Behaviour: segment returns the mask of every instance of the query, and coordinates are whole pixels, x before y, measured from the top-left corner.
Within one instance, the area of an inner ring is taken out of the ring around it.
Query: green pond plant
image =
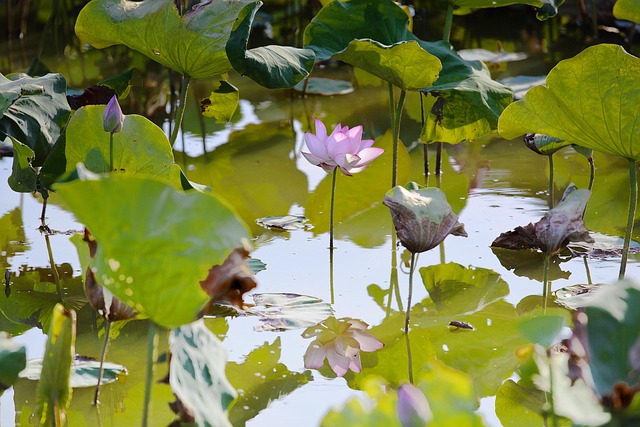
[[[640,85],[640,59],[626,52],[620,45],[600,44],[586,49],[574,57],[560,62],[551,70],[546,80],[546,87],[538,86],[529,90],[523,100],[515,102],[504,111],[499,120],[498,129],[501,136],[510,139],[526,133],[542,133],[589,149],[627,158],[629,165],[629,182],[630,190],[628,214],[619,274],[620,279],[624,278],[635,217],[637,201],[637,162],[640,158],[640,128],[637,124],[640,118],[636,107],[640,101],[640,91],[636,90]]]

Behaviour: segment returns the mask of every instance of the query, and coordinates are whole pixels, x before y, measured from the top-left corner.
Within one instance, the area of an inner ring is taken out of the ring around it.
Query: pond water
[[[192,87],[184,128],[174,147],[176,162],[182,166],[190,180],[210,186],[236,209],[252,231],[253,256],[267,266],[257,274],[258,287],[251,293],[292,293],[316,297],[330,303],[336,317],[361,318],[386,345],[377,353],[363,354],[363,374],[337,377],[326,366],[320,370],[305,370],[303,357],[310,341],[301,337],[302,328],[283,332],[254,331],[261,321],[251,316],[206,318],[205,323],[222,340],[228,351],[227,375],[241,397],[228,414],[234,426],[286,426],[319,425],[327,412],[355,396],[363,397],[362,384],[365,375],[380,375],[395,385],[407,381],[410,366],[402,330],[408,295],[408,253],[395,241],[389,210],[380,203],[390,183],[390,142],[387,87],[362,87],[347,95],[327,97],[309,96],[305,99],[287,90],[268,91],[235,74],[230,79],[240,90],[241,104],[231,123],[223,126],[200,118],[194,100],[208,95],[210,81],[195,81]],[[417,97],[409,96],[400,136],[408,150],[401,153],[400,180],[440,186],[469,234],[467,238],[450,236],[438,247],[419,256],[414,280],[411,345],[414,375],[433,358],[470,375],[483,420],[489,427],[502,425],[495,411],[495,394],[502,381],[514,376],[518,363],[516,351],[525,341],[517,334],[517,321],[542,308],[543,255],[492,250],[490,244],[501,233],[538,220],[547,212],[548,165],[546,157],[533,154],[520,140],[506,141],[492,134],[474,142],[445,147],[443,174],[439,183],[433,175],[425,182],[422,166],[422,148],[417,139],[420,129]],[[52,229],[49,254],[45,236],[38,230],[42,205],[39,196],[14,193],[7,185],[13,159],[1,158],[0,169],[0,268],[10,270],[16,287],[0,306],[6,308],[22,292],[54,292],[51,257],[65,284],[64,297],[82,295],[83,272],[70,235],[83,229],[53,193],[47,209],[47,223]],[[93,388],[76,389],[67,417],[70,426],[140,424],[144,385],[147,321],[135,321],[114,327],[107,360],[127,366],[128,376],[104,387],[99,412],[92,406]],[[388,151],[365,172],[352,177],[338,175],[336,190],[336,242],[331,266],[328,245],[330,175],[311,165],[300,155],[303,134],[316,116],[329,124],[364,125],[365,133]],[[627,162],[598,153],[595,187],[584,219],[587,229],[613,237],[623,235],[627,208]],[[564,253],[551,261],[550,277],[552,290],[578,284],[615,282],[619,266],[619,258],[573,258]],[[28,425],[35,403],[35,381],[21,380],[0,399],[1,426]],[[555,155],[555,190],[557,199],[571,182],[586,188],[590,173],[585,158],[567,148]],[[76,353],[99,358],[103,338],[101,324],[89,306],[80,304]],[[79,75],[89,71],[95,80],[116,72],[95,69],[105,57],[85,51],[82,67],[72,54],[67,61],[51,59],[48,65],[68,75],[70,87],[86,87]],[[28,359],[43,357],[46,337],[39,328],[17,327],[3,317],[3,328],[15,327],[15,341],[27,345]],[[257,218],[289,214],[306,216],[312,228],[291,231],[268,230],[255,223]],[[154,384],[151,425],[168,425],[174,417],[166,403],[173,400],[169,386]],[[536,57],[497,72],[501,78],[524,70],[548,70],[546,57]],[[140,60],[135,54],[123,66],[124,50],[112,50],[117,72]],[[449,321],[469,321],[477,330],[458,333],[447,328]],[[346,67],[326,68],[318,74],[345,78],[352,75]],[[632,254],[626,277],[640,278],[639,256]],[[148,81],[147,108],[165,80]],[[167,354],[167,333],[160,333],[160,355]],[[158,363],[156,380],[166,376],[166,364]],[[430,294],[422,283],[437,276]],[[550,299],[548,311],[563,310]],[[34,305],[34,313],[47,305]]]

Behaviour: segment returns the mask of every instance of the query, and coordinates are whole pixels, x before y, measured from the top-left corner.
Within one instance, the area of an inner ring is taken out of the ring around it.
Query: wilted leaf
[[[590,233],[593,240],[592,242],[571,242],[567,247],[571,250],[574,255],[584,256],[585,255],[591,258],[601,259],[620,256],[622,252],[624,242],[622,238],[615,236],[610,236],[599,233]],[[629,253],[640,253],[640,244],[632,240],[630,243]]]
[[[298,215],[285,215],[283,216],[273,216],[257,219],[256,223],[266,228],[289,231],[314,228],[310,224],[306,224],[308,220],[306,217]]]
[[[71,366],[70,384],[71,388],[94,387],[98,384],[100,362],[101,361],[76,355]],[[105,362],[103,366],[104,371],[101,382],[102,385],[111,383],[117,381],[120,375],[128,375],[127,369],[123,366],[115,363]],[[25,370],[20,373],[20,378],[24,378],[30,380],[39,380],[42,372],[43,359],[32,359],[27,362]]]
[[[248,248],[241,247],[233,250],[221,265],[216,265],[210,269],[208,275],[205,280],[201,281],[200,285],[210,298],[210,303],[225,301],[239,307],[243,307],[243,295],[257,286],[253,273],[249,268],[246,261],[249,254]]]
[[[287,293],[267,293],[265,294],[252,294],[255,306],[246,308],[243,314],[258,316],[262,324],[253,329],[257,331],[281,331],[308,327],[319,323],[334,313],[330,305],[319,298],[309,296]]]
[[[225,347],[215,335],[205,326],[204,321],[200,320],[172,330],[169,339],[171,354],[169,381],[173,392],[181,405],[187,408],[193,416],[196,424],[203,426],[231,426],[227,417],[227,409],[236,396],[236,391],[226,378],[225,371],[227,353]]]
[[[354,90],[352,83],[348,81],[316,77],[309,77],[302,81],[295,86],[294,90],[307,94],[328,96],[345,95],[353,92]]]

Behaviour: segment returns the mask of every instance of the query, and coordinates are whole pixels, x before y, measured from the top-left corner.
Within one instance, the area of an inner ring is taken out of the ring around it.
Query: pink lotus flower
[[[356,319],[347,318],[337,319],[332,316],[320,323],[305,330],[302,335],[305,338],[317,338],[311,343],[304,356],[304,366],[308,369],[318,369],[322,367],[326,358],[332,370],[340,377],[344,376],[349,369],[358,374],[361,370],[360,351],[370,352],[375,351],[383,347],[383,343],[366,331],[368,324]]]
[[[351,129],[346,126],[337,125],[331,134],[327,136],[326,128],[320,120],[316,118],[316,134],[305,132],[304,139],[309,152],[302,152],[303,156],[314,165],[322,167],[328,174],[338,168],[346,175],[350,176],[367,168],[371,162],[383,153],[385,149],[372,147],[374,140],[362,140],[362,126],[357,126]]]
[[[121,129],[125,118],[119,104],[116,96],[114,95],[108,103],[105,109],[103,120],[103,127],[106,132],[114,133],[118,133]]]
[[[427,400],[423,392],[419,389],[411,384],[403,384],[398,389],[398,401],[397,406],[399,419],[403,427],[421,427],[426,425],[433,417]]]

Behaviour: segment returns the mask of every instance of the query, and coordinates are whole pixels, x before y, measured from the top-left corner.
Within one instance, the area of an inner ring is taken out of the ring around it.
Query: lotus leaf
[[[339,80],[317,77],[309,77],[309,78],[301,82],[293,88],[297,91],[308,94],[329,96],[344,95],[352,93],[354,90],[353,85],[350,81]]]
[[[581,146],[634,160],[640,160],[640,116],[637,106],[640,102],[640,59],[627,53],[623,48],[617,45],[601,44],[586,49],[574,57],[560,62],[551,71],[546,80],[546,87],[538,86],[529,90],[524,99],[506,108],[499,120],[498,131],[503,138],[511,139],[526,133],[543,133]]]
[[[426,51],[415,41],[402,41],[389,46],[370,39],[352,40],[346,49],[334,55],[333,58],[363,69],[372,74],[404,90],[418,90],[431,86],[438,78],[438,74],[442,68],[440,60]]]
[[[247,236],[246,227],[227,204],[212,194],[196,192],[184,193],[162,182],[120,174],[98,177],[80,166],[78,172],[80,180],[56,184],[56,191],[78,219],[88,227],[99,244],[92,265],[98,282],[108,289],[118,298],[162,326],[173,327],[188,323],[194,320],[208,298],[198,282],[206,278],[208,270],[214,265],[221,264],[234,247],[241,246],[241,240]]]
[[[18,377],[18,375],[24,368],[26,364],[26,348],[22,345],[18,344],[7,338],[5,334],[1,332],[0,337],[0,397],[7,388],[11,387]]]
[[[71,388],[95,387],[98,383],[100,365],[100,361],[76,355],[71,367],[70,384]],[[105,362],[103,367],[104,371],[102,377],[101,384],[108,384],[117,381],[119,375],[126,375],[127,371],[125,367],[115,363]],[[31,359],[28,362],[25,370],[20,373],[20,378],[25,378],[29,380],[38,380],[41,378],[43,359]]]
[[[169,342],[171,353],[169,381],[172,390],[176,397],[194,418],[197,425],[206,426],[230,426],[226,412],[229,406],[236,396],[236,392],[227,379],[225,374],[226,358],[226,349],[219,339],[205,326],[202,320],[173,329],[169,337]]]
[[[214,89],[214,90],[208,98],[203,99],[200,103],[200,108],[203,115],[207,117],[213,117],[217,123],[225,123],[230,121],[235,111],[236,111],[239,99],[239,93],[236,87],[225,81],[220,81],[218,87]]]
[[[32,166],[37,167],[42,165],[52,146],[57,139],[70,114],[70,109],[66,97],[66,82],[63,76],[59,74],[48,74],[42,77],[35,78],[24,76],[15,80],[11,80],[0,74],[0,139],[10,136],[32,149],[35,155],[32,161]]]
[[[545,393],[532,386],[527,386],[518,382],[508,379],[499,387],[496,393],[496,401],[495,406],[496,414],[504,427],[538,427],[545,424],[542,416],[544,404],[546,403],[546,397]]]
[[[564,0],[452,0],[451,3],[457,7],[475,9],[501,7],[518,4],[524,4],[536,7],[537,9],[537,18],[540,20],[545,20],[556,15],[558,7],[564,3]]]
[[[114,168],[119,174],[127,174],[150,177],[170,183],[177,188],[182,188],[180,167],[175,164],[172,149],[166,136],[161,129],[145,117],[137,115],[127,115],[121,131],[113,134]],[[58,161],[63,149],[65,170],[70,171],[74,170],[77,163],[82,163],[92,172],[100,173],[109,171],[109,132],[96,132],[96,129],[101,129],[105,106],[86,106],[77,110],[70,120],[64,133],[64,137],[57,143],[50,157],[52,161],[47,161],[42,169],[42,184],[49,187],[61,172],[57,169],[62,162]]]
[[[638,2],[635,0],[619,0],[614,3],[613,9],[613,13],[616,18],[619,19],[631,21],[635,23],[640,23],[640,8]]]
[[[48,338],[45,350],[45,355],[42,365],[42,372],[36,390],[37,418],[46,425],[64,425],[65,413],[71,401],[72,391],[70,384],[71,367],[74,359],[76,334],[76,315],[73,310],[68,311],[59,303],[53,310],[53,318],[48,331]]]
[[[248,307],[243,314],[258,316],[262,324],[253,329],[257,331],[281,331],[308,327],[316,325],[324,320],[328,317],[333,315],[333,310],[329,304],[318,298],[309,296],[287,293],[267,293],[263,294],[252,294],[256,306]]]
[[[17,192],[31,192],[36,190],[38,173],[32,165],[32,163],[35,158],[35,153],[30,147],[20,142],[13,138],[10,138],[13,144],[14,152],[14,159],[12,167],[12,175],[9,177],[8,182],[11,189]]]
[[[173,0],[146,0],[141,2],[104,0],[93,0],[83,8],[77,18],[75,30],[78,37],[83,41],[99,49],[118,44],[123,44],[176,71],[192,78],[205,78],[218,76],[231,70],[231,65],[225,51],[225,47],[237,16],[245,5],[251,2],[247,0],[228,1],[219,0],[198,4],[183,16],[180,16]]]
[[[252,49],[247,48],[251,26],[257,10],[262,6],[262,1],[255,1],[247,5],[240,11],[226,46],[227,55],[234,69],[242,75],[246,75],[261,85],[268,88],[286,88],[293,87],[310,73],[314,65],[315,55],[311,49],[302,49],[286,46],[263,46]]]

